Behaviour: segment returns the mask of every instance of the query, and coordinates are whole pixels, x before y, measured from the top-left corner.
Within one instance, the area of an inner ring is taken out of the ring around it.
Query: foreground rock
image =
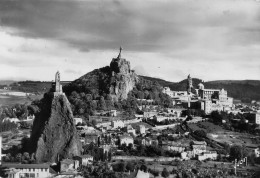
[[[32,151],[35,152],[37,162],[54,162],[59,160],[57,159],[68,158],[76,155],[80,155],[81,149],[81,145],[78,138],[75,125],[73,121],[73,115],[71,109],[70,104],[66,96],[62,93],[62,89],[61,91],[46,93],[44,97],[41,101],[40,108],[41,110],[39,114],[37,114],[33,125],[31,137],[32,147]]]

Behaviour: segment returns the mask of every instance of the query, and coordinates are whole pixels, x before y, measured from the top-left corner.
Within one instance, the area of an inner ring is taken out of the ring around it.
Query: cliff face
[[[31,137],[31,141],[33,146],[32,151],[36,153],[36,160],[38,163],[45,162],[55,162],[58,158],[67,158],[71,157],[75,155],[80,155],[81,150],[81,146],[76,132],[76,128],[73,122],[73,115],[70,106],[70,104],[65,95],[59,94],[54,96],[54,93],[47,93],[42,101],[41,106],[41,110],[39,114],[37,114],[33,125]]]
[[[125,60],[126,59],[119,58],[115,58],[111,61],[110,66],[110,68],[112,72],[112,74],[110,82],[110,86],[109,90],[112,97],[117,100],[118,99],[126,99],[127,97],[128,92],[132,90],[135,86],[135,85],[139,80],[138,76],[133,72],[135,71],[131,71],[130,64],[130,62]]]

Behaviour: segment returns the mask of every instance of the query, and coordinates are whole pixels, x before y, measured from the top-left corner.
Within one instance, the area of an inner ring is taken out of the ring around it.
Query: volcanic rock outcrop
[[[73,116],[69,101],[68,100],[64,93],[62,93],[62,90],[46,93],[40,103],[40,112],[36,116],[33,126],[31,136],[32,152],[35,152],[36,160],[38,163],[45,162],[54,162],[59,160],[57,159],[68,158],[76,155],[80,155],[81,151],[81,145],[79,141],[75,125],[73,121]],[[58,83],[56,77],[56,90],[60,88],[57,84],[59,85],[59,80]]]
[[[116,57],[118,58],[113,58],[110,64],[110,68],[112,72],[112,74],[110,84],[110,93],[113,98],[120,99],[126,99],[127,97],[128,92],[132,90],[135,86],[139,79],[135,72],[131,70],[130,66],[130,62],[125,59],[121,58],[121,56]]]
[[[64,87],[64,90],[69,97],[73,91],[77,91],[79,93],[83,92],[86,93],[95,93],[94,95],[104,96],[102,95],[106,94],[111,96],[113,100],[117,100],[126,99],[128,94],[135,86],[138,83],[139,79],[138,75],[132,70],[131,71],[130,62],[123,58],[121,58],[121,47],[120,52],[117,58],[113,58],[109,66],[104,67],[99,69],[96,69],[88,73]]]

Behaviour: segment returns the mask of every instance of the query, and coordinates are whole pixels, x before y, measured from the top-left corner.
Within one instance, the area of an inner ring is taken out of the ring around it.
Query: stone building
[[[120,143],[120,145],[126,144],[126,146],[130,145],[131,143],[133,146],[134,142],[133,137],[132,137],[128,135],[124,135],[119,137]]]
[[[94,159],[93,156],[89,155],[82,155],[80,156],[76,156],[75,155],[74,160],[78,160],[79,161],[79,165],[82,166],[86,166],[92,164]]]
[[[111,121],[111,126],[114,128],[123,128],[125,125],[123,121],[119,120],[113,120],[115,121]]]
[[[48,164],[19,164],[9,163],[7,164],[3,164],[2,167],[4,171],[8,178],[29,178],[47,178],[51,177],[50,168]]]

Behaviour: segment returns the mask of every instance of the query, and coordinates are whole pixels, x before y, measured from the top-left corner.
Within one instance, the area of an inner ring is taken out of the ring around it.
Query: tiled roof
[[[4,163],[3,162],[2,167],[12,168],[21,169],[34,169],[32,168],[36,169],[45,168],[43,169],[49,168],[49,165],[47,164],[20,164],[8,163]]]
[[[123,139],[128,138],[129,139],[133,139],[131,136],[127,135],[122,135],[121,137],[120,135],[120,140]]]

